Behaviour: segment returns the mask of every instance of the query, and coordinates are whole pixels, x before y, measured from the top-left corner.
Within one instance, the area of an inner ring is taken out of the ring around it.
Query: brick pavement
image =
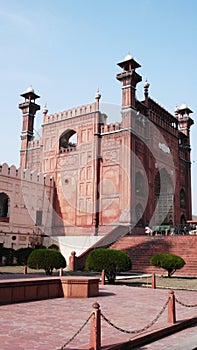
[[[100,303],[102,313],[113,322],[116,326],[129,330],[137,330],[142,328],[155,318],[160,311],[167,300],[168,296],[168,291],[166,290],[132,287],[116,285],[100,285],[100,293],[98,297],[79,299],[70,299],[62,298],[7,305],[0,306],[0,350],[32,350],[36,349],[43,350],[55,350],[59,348],[69,340],[87,319],[91,312],[93,303],[96,302]],[[197,326],[180,332],[156,342],[137,349],[154,349],[156,350],[173,349],[181,339],[186,342],[186,340],[195,342],[195,337],[197,333]],[[102,320],[102,345],[107,345],[127,341],[136,337],[135,335],[121,333],[110,326],[106,322]],[[89,339],[90,321],[81,332],[65,349],[88,349]],[[186,304],[197,304],[197,292],[181,291],[175,291],[176,298]],[[177,315],[177,321],[197,316],[197,308],[187,308],[176,303]],[[167,308],[157,322],[147,331],[142,334],[167,326]],[[194,348],[183,347],[179,349],[190,350]]]

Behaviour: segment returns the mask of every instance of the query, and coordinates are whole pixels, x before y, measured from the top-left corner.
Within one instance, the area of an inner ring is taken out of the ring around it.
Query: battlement
[[[95,103],[93,103],[91,104],[85,105],[77,107],[61,112],[50,115],[44,115],[44,124],[51,123],[67,119],[77,117],[83,115],[92,113],[96,112],[96,107]]]
[[[28,149],[31,149],[40,148],[41,144],[41,140],[35,140],[37,139],[30,141],[28,143]]]
[[[35,171],[31,171],[28,169],[16,168],[16,166],[12,165],[9,167],[7,163],[2,163],[4,164],[0,164],[0,176],[4,176],[12,178],[14,178],[27,181],[31,181],[32,183],[41,184],[47,186],[53,187],[53,177],[47,174],[45,174]]]
[[[116,122],[116,123],[113,124],[113,123],[103,125],[102,127],[101,125],[101,133],[105,133],[114,132],[118,131],[122,129],[121,123]]]

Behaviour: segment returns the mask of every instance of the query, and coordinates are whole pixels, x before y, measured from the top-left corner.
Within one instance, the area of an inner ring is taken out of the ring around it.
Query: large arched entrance
[[[155,177],[154,186],[155,211],[154,216],[155,214],[155,225],[173,225],[174,223],[174,193],[173,184],[171,179],[169,175],[165,169],[160,169],[162,170],[158,171]]]

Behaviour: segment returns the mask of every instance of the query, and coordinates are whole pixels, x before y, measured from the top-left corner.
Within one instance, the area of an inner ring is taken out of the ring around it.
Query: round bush
[[[51,275],[54,268],[57,269],[66,267],[66,263],[65,259],[62,254],[58,251],[51,249],[36,249],[32,251],[32,252],[29,256],[27,262],[28,267],[29,267],[33,269],[44,269],[47,275]]]
[[[156,267],[162,268],[168,271],[168,277],[171,277],[174,272],[175,274],[175,271],[182,268],[185,264],[185,263],[184,259],[179,256],[172,254],[156,254],[151,257],[150,264]]]
[[[91,251],[86,260],[85,269],[93,271],[100,272],[104,270],[109,283],[114,283],[116,277],[116,273],[130,270],[132,265],[131,260],[127,253],[123,251],[103,248],[99,248],[92,251]]]

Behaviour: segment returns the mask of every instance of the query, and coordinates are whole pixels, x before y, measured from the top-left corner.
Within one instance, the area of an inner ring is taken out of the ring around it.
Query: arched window
[[[75,148],[76,148],[77,144],[77,135],[76,131],[69,129],[64,132],[63,133],[60,137],[59,142],[59,148],[60,152],[63,152],[65,150],[71,150]]]
[[[185,195],[185,191],[182,189],[181,188],[180,195],[180,206],[181,208],[185,208],[186,206]]]
[[[142,218],[144,210],[143,209],[141,205],[142,204],[137,204],[135,208],[136,220],[136,224],[137,222],[136,226],[143,226],[143,220]]]
[[[9,197],[6,195],[8,194],[2,193],[0,193],[0,218],[8,218],[8,213]]]
[[[143,177],[140,172],[138,172],[136,173],[135,182],[135,191],[136,195],[140,196],[144,196],[144,184]]]

